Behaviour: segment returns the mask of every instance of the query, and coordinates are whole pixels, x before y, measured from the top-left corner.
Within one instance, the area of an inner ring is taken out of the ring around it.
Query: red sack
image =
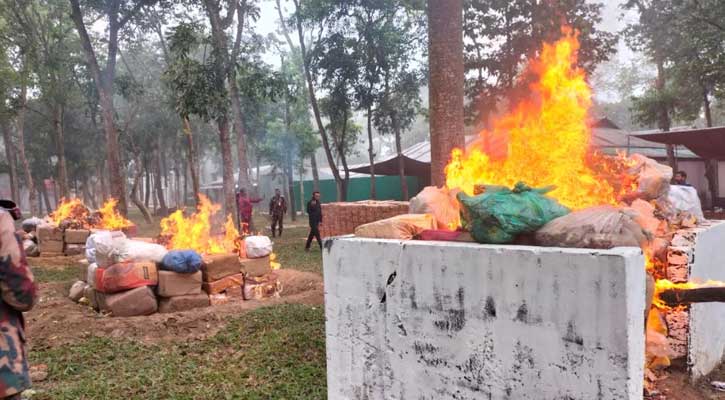
[[[107,268],[97,268],[95,278],[96,290],[103,293],[114,293],[144,286],[152,286],[158,284],[158,272],[155,262],[123,262],[111,266]]]
[[[431,241],[451,241],[468,242],[472,242],[473,240],[469,233],[464,231],[433,230],[425,230],[418,235],[418,239],[422,240]]]

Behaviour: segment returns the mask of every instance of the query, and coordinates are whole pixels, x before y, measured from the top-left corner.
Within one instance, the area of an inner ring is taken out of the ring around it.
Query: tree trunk
[[[53,108],[53,122],[55,134],[56,147],[56,151],[58,159],[58,172],[57,170],[60,196],[67,198],[69,197],[68,179],[66,161],[64,146],[64,138],[63,117],[64,112],[62,104],[55,104]]]
[[[235,215],[236,210],[235,203],[234,187],[233,168],[233,164],[231,150],[231,146],[229,134],[229,127],[227,117],[222,117],[217,120],[219,131],[219,137],[221,146],[222,156],[223,187],[224,209],[224,215]]]
[[[305,208],[305,200],[304,179],[304,163],[302,160],[302,165],[300,169],[300,175],[299,173],[300,179],[299,178],[300,195],[300,209],[303,216],[304,218]]]
[[[148,162],[144,162],[145,179],[144,201],[144,205],[148,208],[150,204],[151,184],[151,176],[149,171]]]
[[[376,187],[375,164],[375,157],[373,141],[372,124],[372,111],[370,105],[367,109],[367,129],[369,144],[368,151],[370,166],[370,198],[374,200],[376,197]]]
[[[108,41],[107,62],[104,73],[101,72],[90,38],[84,24],[83,17],[78,0],[70,0],[72,17],[81,42],[98,95],[106,138],[106,156],[108,164],[110,188],[111,196],[118,200],[117,209],[123,215],[127,215],[127,208],[125,190],[125,181],[122,175],[120,149],[114,118],[113,91],[113,84],[118,46],[118,33],[123,24],[118,19],[120,0],[111,0],[106,9],[109,21],[108,29],[109,33]]]
[[[199,198],[200,188],[194,144],[193,139],[193,132],[192,127],[188,118],[183,118],[184,128],[184,132],[187,138],[187,152],[189,169],[192,181],[192,188],[195,199],[195,205],[199,205]],[[186,201],[186,194],[185,199]]]
[[[17,144],[17,149],[19,158],[24,171],[25,179],[25,184],[28,191],[30,209],[32,216],[39,216],[39,210],[36,203],[35,184],[31,172],[28,160],[26,156],[24,140],[24,131],[25,117],[27,106],[27,73],[23,72],[20,94],[19,98],[20,102],[16,118]],[[26,59],[22,68],[26,68]]]
[[[428,44],[430,85],[429,90],[431,157],[431,183],[436,186],[445,186],[445,167],[449,161],[451,152],[455,148],[465,148],[464,131],[464,75],[462,22],[463,0],[427,1],[429,40]]]
[[[47,188],[44,181],[43,183],[42,180],[39,186],[39,190],[42,196],[42,199],[44,202],[47,210],[49,214],[53,209],[51,205],[50,199],[49,197]]]
[[[315,81],[312,76],[309,57],[307,53],[304,38],[303,28],[301,19],[297,16],[296,23],[300,45],[300,49],[303,61],[305,81],[306,80],[310,104],[312,108],[315,121],[318,128],[329,167],[338,186],[342,184],[343,179],[335,163],[330,142],[322,119],[315,91],[314,83]],[[295,6],[296,14],[299,14],[299,0],[293,0]]]
[[[38,210],[40,214],[38,215],[43,215],[50,214],[51,210],[49,206],[45,212],[44,213],[43,206],[43,195],[40,189],[38,188],[33,189],[33,190],[38,192],[37,203]]]
[[[86,204],[90,204],[93,209],[98,209],[98,205],[95,198],[94,194],[91,191],[91,186],[89,182],[91,180],[86,176],[84,176],[83,181],[83,187],[84,197],[86,197],[87,195],[88,201]]]
[[[708,181],[708,187],[711,195],[712,207],[715,207],[718,202],[719,194],[719,178],[718,174],[719,170],[717,159],[709,159],[705,161],[705,175]],[[709,95],[707,88],[703,86],[703,105],[707,127],[712,127],[713,125]]]
[[[313,190],[319,192],[320,190],[320,186],[319,173],[317,164],[316,159],[316,155],[314,151],[313,151],[310,158],[311,160],[311,166],[313,181]]]
[[[181,195],[182,197],[181,178],[181,169],[182,165],[181,160],[175,158],[175,169],[174,173],[175,177],[175,198],[176,208],[178,209],[182,208],[181,203],[182,205]]]
[[[105,176],[105,161],[101,161],[101,162],[97,167],[97,171],[99,178],[100,190],[101,188],[102,203],[106,202],[108,198],[108,191]]]
[[[393,125],[395,137],[396,146],[396,150],[398,157],[398,170],[400,181],[402,197],[402,200],[406,201],[409,200],[409,195],[407,181],[405,173],[405,161],[403,155],[401,139],[401,135],[400,128],[395,117],[393,119]]]
[[[655,51],[655,60],[657,68],[657,76],[655,82],[655,87],[660,96],[664,98],[666,79],[664,63],[664,58],[660,53],[660,51]],[[669,131],[671,122],[669,116],[668,105],[663,102],[662,101],[657,113],[658,128],[665,132]],[[668,143],[666,147],[668,163],[672,168],[675,173],[678,169],[674,145]]]
[[[238,178],[237,183],[239,188],[249,188],[250,184],[248,171],[249,165],[247,154],[247,150],[245,129],[243,123],[243,117],[241,107],[241,102],[236,80],[230,80],[230,93],[234,122],[234,129],[236,134],[237,144],[238,170]]]
[[[131,194],[131,199],[141,213],[146,223],[150,224],[152,223],[152,219],[148,209],[141,200],[139,194],[139,190],[140,186],[139,181],[142,176],[144,171],[143,164],[139,158],[137,158],[136,166],[136,170],[134,174],[134,180],[132,185]]]
[[[163,175],[161,157],[160,153],[162,152],[162,143],[159,135],[157,142],[157,149],[155,153],[154,159],[155,163],[154,167],[154,182],[156,197],[158,200],[159,208],[157,211],[157,215],[166,216],[168,215],[168,210],[165,197],[165,193],[164,186],[162,182],[162,177]],[[168,182],[165,183],[168,185]]]
[[[8,125],[7,121],[4,119],[0,121],[0,129],[2,129],[3,138],[5,146],[5,153],[9,169],[11,192],[11,198],[16,204],[20,205],[20,198],[17,167],[15,156],[16,152],[13,145],[11,129]]]

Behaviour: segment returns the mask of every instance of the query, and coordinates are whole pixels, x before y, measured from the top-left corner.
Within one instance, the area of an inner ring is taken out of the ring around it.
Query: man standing
[[[675,175],[673,179],[673,184],[683,186],[693,186],[688,183],[687,182],[687,173],[684,171],[678,171]]]
[[[246,189],[242,188],[238,192],[236,196],[237,205],[237,209],[239,216],[239,230],[241,234],[253,232],[254,228],[252,219],[253,205],[262,201],[262,198],[249,198],[246,192]]]
[[[319,225],[321,225],[323,219],[320,198],[320,191],[314,191],[311,199],[307,204],[307,211],[309,219],[310,231],[306,244],[305,251],[309,251],[313,239],[314,237],[317,241],[321,249],[322,247],[322,243],[319,230]]]
[[[0,399],[21,399],[20,394],[31,387],[25,345],[24,320],[22,312],[29,311],[37,301],[37,291],[33,275],[27,264],[22,246],[19,238],[15,233],[14,220],[18,220],[20,216],[19,208],[10,200],[0,200],[0,299],[0,329],[4,338],[0,347]]]
[[[283,225],[283,218],[286,213],[287,209],[286,199],[281,194],[280,189],[275,189],[275,195],[271,200],[269,206],[269,212],[271,216],[272,222],[271,229],[273,238],[275,237],[277,224],[279,227],[279,236],[282,237]]]

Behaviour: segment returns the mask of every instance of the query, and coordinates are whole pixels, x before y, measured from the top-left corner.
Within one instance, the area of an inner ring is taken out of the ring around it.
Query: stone
[[[249,277],[245,279],[244,283],[243,296],[244,300],[259,300],[272,297],[279,297],[280,293],[282,290],[282,286],[278,279],[277,274],[271,273],[266,275],[258,277]]]
[[[105,296],[105,305],[111,312],[114,317],[125,317],[147,315],[155,313],[158,308],[157,300],[152,290],[147,286],[142,286],[130,290]]]
[[[204,282],[202,286],[203,291],[209,294],[218,294],[224,292],[228,289],[234,287],[242,287],[244,283],[244,275],[240,273],[239,274],[231,275],[216,281],[212,282]]]
[[[39,242],[39,248],[41,255],[46,256],[48,255],[45,253],[56,253],[62,255],[64,248],[64,244],[62,240],[45,240]]]
[[[202,266],[203,282],[211,282],[219,280],[228,276],[237,274],[241,272],[240,262],[238,256],[235,254],[221,254],[217,255],[210,255],[203,258],[204,262]]]
[[[66,229],[64,235],[64,239],[67,244],[81,244],[85,245],[87,239],[90,234],[89,230]]]
[[[208,307],[210,304],[209,296],[204,293],[200,293],[196,294],[170,297],[160,299],[158,309],[159,313],[167,313],[184,311],[196,308]]]
[[[254,277],[263,275],[271,272],[270,261],[270,256],[254,259],[241,259],[241,269],[246,276],[250,276]]]
[[[85,288],[87,285],[85,282],[81,281],[77,281],[71,286],[68,297],[73,301],[78,302],[83,296]]]
[[[202,290],[202,271],[197,271],[196,273],[186,274],[162,270],[158,272],[159,277],[157,289],[157,294],[162,297],[168,297],[192,295],[200,294]]]
[[[639,248],[618,248],[607,250],[413,241],[399,241],[352,238],[329,239],[323,254],[325,298],[327,369],[327,397],[331,399],[359,398],[388,399],[404,392],[405,398],[468,399],[641,399],[643,390],[645,340],[644,336],[645,280],[644,256]]]
[[[36,230],[38,238],[40,242],[47,241],[63,241],[63,231],[58,227],[54,225],[46,224],[38,226]]]
[[[669,246],[667,253],[667,262],[670,264],[681,265],[685,265],[690,263],[694,261],[694,255],[692,247],[685,247]]]

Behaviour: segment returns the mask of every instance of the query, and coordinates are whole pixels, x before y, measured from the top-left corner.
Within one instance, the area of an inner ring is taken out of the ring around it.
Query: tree
[[[105,41],[107,47],[105,52],[106,60],[105,67],[101,68],[96,51],[86,28],[84,20],[84,14],[81,8],[80,0],[70,0],[72,18],[78,32],[84,53],[99,97],[102,114],[103,125],[106,137],[106,149],[111,191],[111,195],[118,200],[118,209],[124,216],[127,212],[125,185],[125,180],[122,173],[121,158],[117,128],[115,124],[113,97],[113,82],[115,77],[117,58],[119,47],[119,35],[122,29],[141,12],[142,8],[156,3],[160,0],[110,0],[98,4],[90,1],[87,8],[88,12],[102,12],[107,19],[108,25],[108,35]],[[93,8],[100,5],[99,9]]]
[[[573,0],[532,2],[527,0],[467,0],[464,27],[465,47],[466,93],[468,100],[467,117],[470,122],[484,122],[500,103],[516,104],[520,98],[528,95],[529,80],[520,78],[520,74],[528,59],[540,51],[542,43],[556,40],[561,34],[562,26],[567,25],[576,30],[580,44],[578,65],[590,74],[597,64],[608,59],[613,52],[617,39],[615,35],[596,28],[602,19],[601,12],[603,4],[586,0]]]
[[[454,148],[463,148],[465,144],[464,135],[464,82],[463,37],[462,29],[463,7],[462,0],[447,0],[445,1],[429,1],[427,6],[428,20],[429,91],[431,158],[431,183],[436,186],[445,186],[445,167]]]

